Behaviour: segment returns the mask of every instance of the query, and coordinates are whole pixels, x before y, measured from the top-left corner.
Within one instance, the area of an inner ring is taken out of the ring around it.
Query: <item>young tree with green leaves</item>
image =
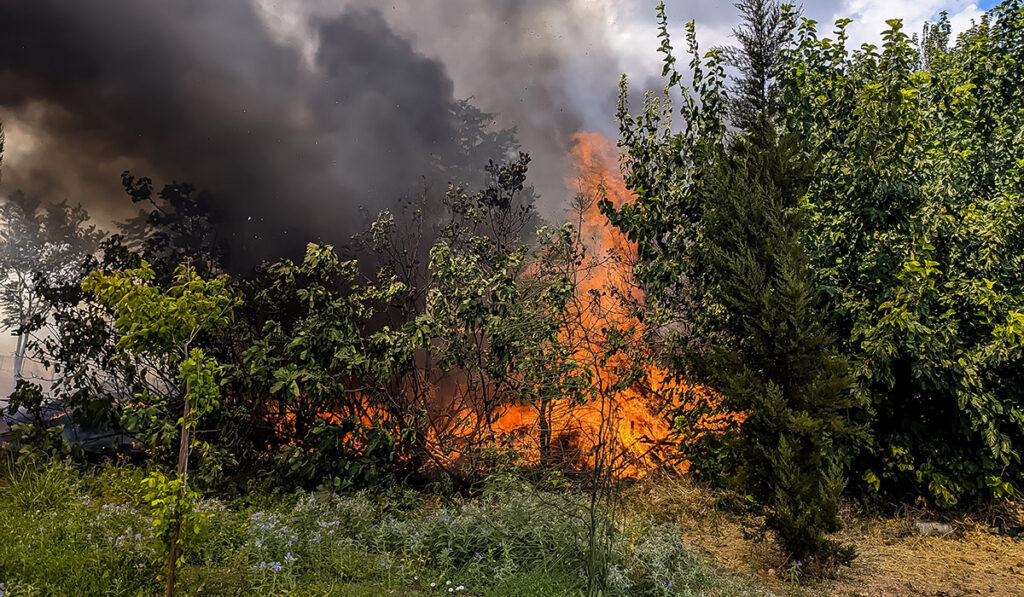
[[[362,281],[357,262],[341,260],[332,246],[309,244],[302,262],[283,260],[269,266],[249,287],[246,318],[254,327],[231,381],[238,394],[248,397],[250,417],[274,428],[253,450],[263,450],[268,444],[280,453],[273,461],[280,466],[278,473],[293,484],[314,487],[322,483],[337,487],[364,486],[383,481],[394,471],[410,442],[402,441],[405,430],[415,427],[417,411],[390,389],[390,380],[414,365],[412,340],[402,331],[389,328],[368,329],[375,314],[405,288],[391,276],[383,274],[375,281]]]
[[[771,126],[763,119],[753,132],[732,142],[711,171],[703,200],[702,235],[695,247],[694,258],[704,263],[704,275],[693,281],[695,294],[700,298],[693,333],[707,342],[706,350],[688,351],[687,380],[706,384],[722,394],[725,408],[749,414],[739,429],[717,438],[728,473],[741,491],[768,507],[767,520],[790,555],[800,561],[849,562],[854,552],[825,537],[839,528],[838,512],[847,469],[863,432],[849,417],[863,406],[849,390],[848,363],[835,352],[835,342],[824,325],[823,302],[802,241],[807,228],[800,200],[806,191],[807,169],[793,135],[779,140]]]
[[[232,295],[227,278],[203,279],[188,265],[179,265],[170,286],[162,288],[154,283],[155,272],[144,261],[140,268],[116,273],[92,272],[83,283],[83,289],[95,295],[99,301],[113,308],[114,326],[121,335],[117,348],[129,352],[150,354],[178,372],[177,396],[144,396],[139,407],[146,411],[139,421],[147,426],[150,438],[166,437],[175,424],[180,430],[176,475],[172,480],[157,471],[143,481],[147,496],[154,509],[154,526],[167,552],[166,593],[168,597],[174,594],[176,573],[204,519],[195,509],[196,495],[188,486],[190,455],[196,444],[194,433],[202,416],[219,406],[219,382],[222,366],[197,345],[203,335],[217,332],[229,325],[239,301]],[[176,402],[181,416],[173,415]]]

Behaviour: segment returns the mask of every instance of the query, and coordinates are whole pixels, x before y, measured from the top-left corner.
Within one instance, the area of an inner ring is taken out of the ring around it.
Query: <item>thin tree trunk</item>
[[[17,386],[17,382],[23,379],[23,365],[27,343],[25,334],[22,333],[17,335],[16,345],[13,357],[13,371],[15,386]]]
[[[181,482],[178,499],[178,505],[182,503],[187,491],[187,479],[189,452],[189,435],[188,418],[190,410],[189,398],[190,392],[190,386],[186,385],[184,404],[184,411],[177,467],[177,475]],[[180,538],[182,525],[181,514],[176,507],[175,511],[174,530],[169,552],[166,591],[166,597],[174,597],[175,591],[176,563],[178,555],[178,542]]]
[[[552,414],[549,411],[549,406],[547,398],[542,398],[538,407],[539,447],[539,464],[542,469],[547,469],[553,458],[551,444],[552,428],[551,418]]]

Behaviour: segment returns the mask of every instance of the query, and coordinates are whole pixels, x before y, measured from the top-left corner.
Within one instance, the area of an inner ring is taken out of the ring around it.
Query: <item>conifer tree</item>
[[[753,133],[734,139],[711,170],[703,195],[703,233],[693,256],[703,264],[701,277],[692,281],[701,304],[696,315],[696,335],[707,341],[707,348],[690,354],[690,376],[721,391],[726,407],[749,413],[741,427],[722,440],[726,464],[738,489],[766,508],[768,524],[791,556],[799,560],[850,561],[854,553],[825,536],[839,528],[838,513],[846,466],[861,431],[847,417],[858,405],[849,388],[848,363],[833,351],[833,340],[823,325],[820,296],[802,242],[804,230],[800,201],[807,189],[806,167],[798,159],[795,137],[780,139],[765,118],[755,121]]]
[[[732,88],[728,112],[733,125],[743,131],[751,130],[760,114],[776,115],[780,105],[776,83],[780,62],[780,53],[786,32],[783,26],[782,13],[778,0],[741,0],[734,5],[740,11],[741,25],[732,31],[739,45],[725,48],[725,54],[728,63],[739,71],[739,76]]]

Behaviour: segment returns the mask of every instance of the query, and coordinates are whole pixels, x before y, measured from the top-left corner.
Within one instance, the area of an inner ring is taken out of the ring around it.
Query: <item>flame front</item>
[[[646,330],[640,317],[647,297],[632,275],[638,259],[637,246],[607,221],[598,204],[602,198],[619,207],[633,200],[619,171],[615,144],[596,133],[579,133],[572,138],[570,182],[578,191],[569,213],[577,248],[584,257],[570,267],[575,293],[564,316],[560,341],[570,348],[577,378],[586,380],[583,396],[557,396],[542,401],[514,404],[491,399],[496,392],[493,383],[464,370],[440,371],[424,351],[413,373],[397,380],[395,390],[408,412],[418,412],[414,428],[416,448],[405,455],[418,469],[437,468],[452,472],[481,469],[497,453],[514,455],[517,463],[529,466],[560,466],[579,470],[599,466],[619,477],[641,477],[660,467],[686,472],[691,465],[679,447],[683,442],[742,423],[743,414],[722,412],[718,396],[707,388],[690,386],[659,365],[645,339]],[[369,406],[375,402],[358,392],[347,408],[323,410],[316,418],[335,424],[347,416],[368,426],[384,420],[397,421],[404,415]],[[285,405],[277,405],[277,437],[299,439],[297,420]],[[675,415],[689,412],[687,428],[672,423]],[[609,350],[609,331],[613,330],[615,349]],[[314,421],[306,421],[301,425],[308,429]],[[358,450],[359,438],[350,438]]]
[[[590,256],[577,279],[577,300],[572,303],[571,318],[563,333],[581,367],[591,369],[593,399],[580,405],[569,398],[556,401],[547,424],[557,440],[546,448],[559,452],[544,459],[539,447],[522,440],[517,447],[531,461],[566,461],[578,468],[595,465],[599,450],[612,446],[612,453],[604,455],[602,464],[611,467],[617,475],[639,477],[659,467],[670,467],[685,473],[690,464],[678,447],[686,435],[690,438],[740,423],[741,414],[719,412],[717,395],[705,388],[691,387],[657,364],[644,341],[644,327],[636,314],[645,306],[645,295],[633,276],[638,254],[636,245],[609,223],[599,208],[599,199],[606,199],[618,208],[634,199],[619,172],[617,150],[611,141],[596,133],[574,134],[571,153],[571,182],[578,190],[569,218],[580,232],[580,241]],[[499,432],[519,438],[535,437],[542,422],[537,407],[520,406],[509,409],[494,425]],[[684,412],[700,403],[705,407],[692,429],[676,429],[669,413]],[[606,359],[605,330],[620,330],[629,349]],[[636,380],[622,388],[620,380],[626,371]]]

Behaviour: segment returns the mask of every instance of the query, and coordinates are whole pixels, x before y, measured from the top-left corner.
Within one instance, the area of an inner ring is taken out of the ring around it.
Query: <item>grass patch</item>
[[[180,595],[369,595],[576,596],[586,588],[588,530],[585,498],[577,493],[541,491],[522,483],[493,484],[479,499],[446,498],[393,489],[379,494],[302,493],[286,497],[249,496],[233,504],[209,499],[201,507],[213,515],[194,554],[181,573]],[[67,464],[54,462],[42,467],[6,473],[0,483],[0,579],[3,597],[101,595],[159,595],[161,590],[149,514],[136,489],[143,472],[129,467],[107,467],[84,473]],[[721,574],[682,543],[677,528],[647,518],[620,525],[607,557],[605,595],[737,595],[755,593]]]

